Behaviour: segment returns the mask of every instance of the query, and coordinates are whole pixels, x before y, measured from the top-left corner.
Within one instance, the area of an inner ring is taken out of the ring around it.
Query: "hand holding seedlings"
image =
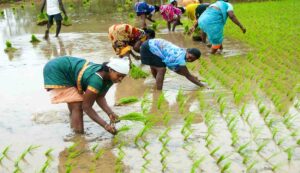
[[[115,124],[106,124],[104,127],[106,131],[110,132],[111,134],[116,135],[117,133],[117,131],[114,125]]]
[[[115,123],[120,122],[119,117],[118,115],[117,115],[113,112],[109,113],[108,115],[110,119],[110,122],[113,123]]]

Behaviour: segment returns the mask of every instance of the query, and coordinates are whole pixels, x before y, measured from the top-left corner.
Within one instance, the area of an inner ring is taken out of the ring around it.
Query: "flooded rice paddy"
[[[173,173],[194,172],[237,172],[285,172],[296,173],[300,172],[300,149],[299,145],[300,107],[297,92],[292,99],[284,105],[284,111],[277,111],[277,107],[263,90],[247,90],[254,93],[243,97],[243,92],[232,92],[239,89],[239,85],[230,86],[230,80],[235,78],[225,66],[236,67],[236,74],[241,73],[244,64],[248,65],[247,53],[254,50],[245,44],[229,38],[225,38],[223,54],[212,58],[206,45],[191,41],[190,37],[182,34],[184,27],[178,27],[176,33],[168,33],[165,26],[160,26],[157,37],[163,38],[183,47],[197,47],[201,49],[203,59],[188,66],[194,74],[209,84],[210,89],[199,88],[184,78],[168,71],[164,83],[163,92],[154,90],[155,80],[151,77],[135,80],[127,76],[120,84],[112,86],[105,98],[119,116],[132,112],[143,112],[152,117],[152,121],[145,124],[139,122],[121,121],[116,127],[129,126],[131,130],[120,133],[115,138],[85,116],[85,135],[74,135],[69,126],[69,113],[66,105],[62,104],[54,105],[50,104],[49,95],[43,88],[42,70],[45,63],[58,56],[69,55],[80,57],[99,63],[109,60],[114,54],[107,36],[107,32],[110,25],[127,20],[127,13],[116,10],[117,3],[113,1],[91,1],[88,5],[81,6],[80,1],[66,3],[66,9],[74,24],[69,27],[63,27],[59,38],[54,38],[55,26],[50,32],[50,39],[46,41],[42,39],[46,27],[34,24],[41,4],[25,3],[25,9],[20,8],[21,4],[1,7],[5,14],[0,20],[0,97],[2,102],[0,106],[0,173],[15,172],[106,172],[169,172]],[[120,98],[134,96],[139,98],[139,102],[123,106],[114,106]],[[10,41],[17,50],[13,53],[4,53],[6,39]],[[42,40],[37,44],[30,43],[32,33]],[[98,113],[106,120],[108,119],[101,109],[95,106]],[[299,75],[299,69],[294,70],[297,79]],[[144,66],[144,70],[149,72],[149,68]]]

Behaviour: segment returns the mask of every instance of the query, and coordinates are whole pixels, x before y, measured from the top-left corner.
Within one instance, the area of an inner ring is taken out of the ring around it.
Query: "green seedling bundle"
[[[116,105],[121,106],[119,105],[124,105],[137,102],[140,100],[136,97],[132,96],[129,97],[125,97],[120,99],[116,104]]]
[[[131,77],[135,79],[145,78],[149,76],[149,74],[145,72],[139,67],[135,65],[133,63],[131,64],[130,75],[129,73],[130,77]]]
[[[46,13],[40,13],[37,17],[37,25],[44,25],[48,23],[48,18]]]
[[[13,47],[11,42],[8,40],[6,40],[6,44],[5,42],[6,46],[6,48],[4,50],[6,53],[15,52],[17,49]]]
[[[31,41],[29,42],[34,43],[39,43],[41,41],[33,34],[31,37]]]

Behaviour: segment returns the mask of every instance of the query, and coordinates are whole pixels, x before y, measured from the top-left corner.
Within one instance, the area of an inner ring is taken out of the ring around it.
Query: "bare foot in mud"
[[[205,45],[209,48],[213,47],[212,46],[212,44],[208,43]]]
[[[48,40],[49,36],[49,31],[47,30],[46,29],[45,34],[43,38],[46,40]]]

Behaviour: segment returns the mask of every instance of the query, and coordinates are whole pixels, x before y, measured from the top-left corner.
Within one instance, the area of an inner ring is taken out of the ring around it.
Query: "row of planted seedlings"
[[[290,109],[294,107],[292,106],[286,105],[282,105],[281,100],[274,90],[273,89],[272,97],[271,99],[276,108],[276,110],[283,110],[278,108],[284,106],[285,106],[287,110],[287,111],[282,114],[284,120],[283,122],[289,130],[290,129],[294,127],[295,128],[291,130],[293,131],[292,133],[293,135],[297,135],[298,133],[296,129],[295,130],[296,126],[294,125],[292,125],[291,120],[295,119],[299,113],[298,111],[294,111],[294,113],[292,116],[289,112],[289,110]],[[242,68],[237,66],[237,67],[234,68],[236,73],[238,73],[241,77],[242,75],[245,77],[250,77],[250,79],[253,79],[255,75],[253,71],[251,71],[252,73],[251,75],[250,70],[247,69],[249,68],[243,68],[243,71]],[[289,101],[293,101],[294,97],[295,99],[295,94],[297,90],[296,86],[294,90],[293,88],[292,91],[288,91],[286,95],[286,96]],[[225,66],[229,66],[230,68],[230,64],[226,63]],[[268,90],[271,92],[273,88],[272,88]],[[261,85],[259,85],[259,88],[261,88]],[[255,88],[257,86],[253,86],[252,89],[253,87]],[[288,106],[291,107],[289,108],[288,109]],[[284,83],[283,81],[280,82]],[[250,69],[253,70],[253,68]],[[280,114],[280,112],[277,113]],[[251,92],[254,93],[256,92]],[[281,92],[283,92],[282,90]]]
[[[192,163],[190,170],[191,173],[200,172],[204,171],[201,165],[207,160],[208,160],[206,155],[202,152],[205,148],[200,151],[198,150],[203,146],[198,146],[201,144],[198,142],[194,140],[196,140],[193,136],[194,131],[193,126],[198,125],[200,124],[194,124],[193,125],[196,114],[193,112],[189,112],[187,103],[190,98],[185,96],[184,94],[182,89],[181,88],[178,92],[177,97],[177,102],[179,106],[179,112],[183,115],[184,121],[184,122],[180,131],[183,137],[184,142],[182,146],[185,151],[186,149],[189,158]]]
[[[290,153],[291,153],[291,148],[286,149],[287,152]],[[295,135],[298,133],[294,132],[292,133]],[[225,66],[224,69],[226,70]],[[293,117],[295,117],[294,115]],[[229,68],[230,68],[230,67],[229,66]],[[211,68],[210,67],[210,69],[211,69]],[[234,69],[234,68],[233,67],[233,69]],[[286,121],[287,121],[287,120],[286,119]],[[265,143],[265,145],[266,145],[266,144]]]
[[[0,170],[6,172],[12,172],[16,173],[27,172],[28,170],[37,169],[30,166],[34,166],[38,163],[35,163],[35,165],[31,165],[31,159],[28,157],[33,157],[36,152],[37,148],[38,149],[42,147],[38,145],[31,145],[26,148],[16,159],[11,158],[13,154],[12,155],[12,150],[11,145],[9,145],[4,148],[1,152],[0,161]],[[42,173],[48,172],[49,169],[54,159],[53,157],[53,153],[54,149],[52,148],[48,148],[43,154],[46,159],[40,167],[40,168],[34,171]],[[41,156],[36,156],[39,157]]]
[[[225,119],[228,125],[228,128],[231,133],[232,139],[232,145],[235,146],[236,146],[239,140],[238,132],[239,131],[235,128],[237,119],[236,116],[233,116],[229,114],[225,116]],[[226,101],[222,98],[224,97],[223,95],[219,95],[216,99],[217,99],[217,103],[219,104],[220,108],[219,108],[221,116],[223,113],[224,115],[224,111],[226,107],[227,101]],[[247,170],[253,168],[255,162],[257,161],[253,161],[247,166]],[[248,161],[249,159],[250,158],[246,155],[241,155],[244,157],[243,162],[245,165],[247,159]],[[236,102],[235,90],[237,89],[234,89],[233,93],[235,100],[235,104]],[[223,83],[226,85],[231,86],[225,81],[221,81],[221,83]],[[242,149],[243,147],[241,146],[245,146],[249,145],[251,143],[246,143],[247,145],[239,145]],[[241,149],[237,149],[237,151],[242,151],[241,150]],[[226,77],[229,79],[231,77],[225,76]],[[210,68],[210,70],[215,70],[211,68]],[[228,71],[224,72],[227,73],[228,73]],[[219,72],[218,74],[220,74]],[[209,77],[211,78],[211,76]],[[209,80],[211,81],[211,79]],[[239,153],[241,152],[237,152]]]

